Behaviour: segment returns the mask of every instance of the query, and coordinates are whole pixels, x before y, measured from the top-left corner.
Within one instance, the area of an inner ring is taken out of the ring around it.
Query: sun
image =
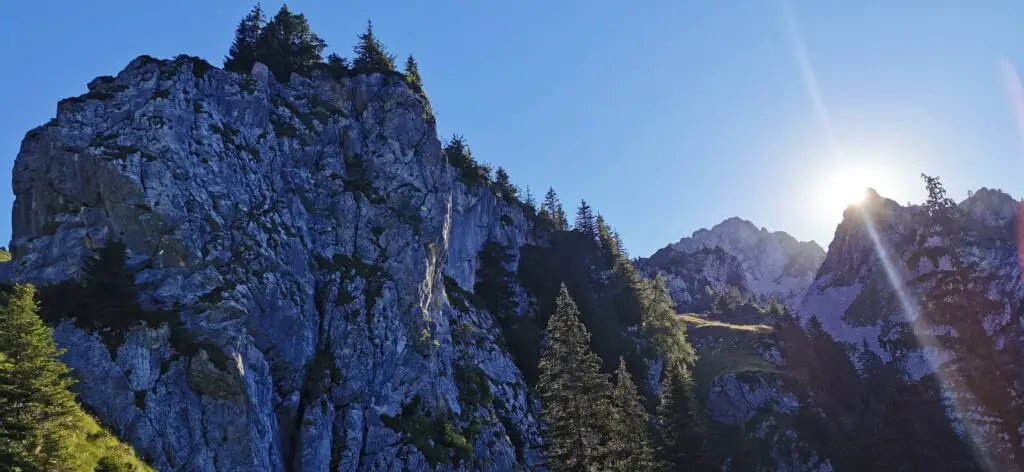
[[[824,186],[820,191],[820,197],[825,205],[831,209],[839,209],[859,205],[865,198],[867,194],[867,189],[875,187],[880,176],[877,172],[872,172],[868,169],[863,167],[848,166],[835,170],[829,179],[824,182]]]

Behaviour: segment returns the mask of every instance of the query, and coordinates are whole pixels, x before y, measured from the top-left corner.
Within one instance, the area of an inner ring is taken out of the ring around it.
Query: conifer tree
[[[666,360],[667,364],[677,365],[681,368],[687,368],[695,363],[696,355],[692,346],[687,339],[685,327],[676,314],[673,302],[667,290],[664,276],[658,273],[653,280],[641,279],[638,283],[637,290],[640,294],[641,308],[641,326],[646,338],[650,339],[659,352]]]
[[[368,19],[365,31],[359,35],[357,44],[354,49],[356,56],[354,63],[354,68],[358,71],[370,71],[387,72],[396,70],[395,61],[395,57],[387,52],[384,46],[375,35],[373,29],[372,21]]]
[[[443,152],[448,159],[450,164],[458,168],[475,167],[476,163],[469,147],[463,135],[454,134],[447,142],[443,148]]]
[[[607,436],[611,406],[609,399],[610,384],[606,376],[600,372],[601,360],[589,349],[590,335],[580,320],[580,314],[566,287],[562,284],[556,303],[555,312],[550,317],[540,363],[541,374],[538,385],[543,407],[542,417],[546,424],[543,434],[551,471],[607,470],[607,451],[602,442]]]
[[[510,200],[515,199],[518,195],[518,189],[510,180],[510,178],[507,172],[503,167],[499,166],[496,170],[495,175],[495,185],[501,197]]]
[[[555,231],[566,231],[568,228],[568,222],[560,201],[553,187],[549,187],[542,205],[541,215],[546,217],[551,224]]]
[[[239,73],[248,73],[257,59],[256,46],[266,19],[261,7],[258,2],[247,15],[240,21],[235,33],[235,37],[227,55],[224,60],[224,69]]]
[[[349,75],[350,69],[347,59],[334,53],[332,53],[327,56],[327,70],[330,75],[336,79],[340,79]]]
[[[608,264],[614,264],[615,260],[619,255],[618,241],[614,237],[604,219],[602,215],[598,214],[596,218],[596,227],[598,242],[602,252],[603,257]]]
[[[95,329],[108,327],[120,332],[126,331],[132,323],[141,319],[145,315],[138,300],[138,290],[135,284],[134,274],[126,267],[126,246],[118,241],[109,241],[103,246],[97,249],[95,254],[85,261],[83,282],[84,286],[83,298],[80,302],[77,315],[80,323],[90,321]]]
[[[76,406],[73,396],[68,389],[72,382],[68,375],[69,369],[58,360],[59,353],[52,338],[52,331],[39,319],[32,286],[18,285],[0,294],[0,469],[7,470],[41,471],[74,470],[65,434],[76,426],[75,420]]]
[[[303,14],[293,14],[286,5],[282,5],[281,9],[265,26],[256,42],[256,60],[265,64],[274,74],[277,79],[282,82],[288,81],[292,73],[307,74],[317,65],[323,61],[321,55],[327,44],[313,32]]]
[[[875,375],[883,368],[884,364],[880,356],[871,349],[866,338],[863,338],[857,357],[857,366],[858,372],[864,379],[869,378]]]
[[[618,253],[623,257],[628,259],[628,253],[618,232],[611,228],[611,235]]]
[[[577,210],[575,222],[573,229],[596,240],[597,234],[594,214],[591,207],[587,204],[585,200],[582,200]]]
[[[663,380],[661,401],[657,411],[659,430],[658,458],[664,471],[700,471],[707,469],[706,456],[706,446],[701,425],[694,407],[695,402],[692,393],[692,383],[688,369],[680,363],[667,364]]]
[[[526,188],[524,199],[524,203],[530,211],[536,212],[536,201],[528,185]]]
[[[414,89],[412,90],[423,93],[423,88],[422,79],[418,70],[418,66],[413,56],[411,54],[406,58],[405,69],[406,82]]]
[[[649,437],[648,415],[642,405],[642,399],[626,367],[625,359],[621,358],[615,376],[615,384],[611,393],[612,409],[607,447],[611,470],[632,471],[650,471],[655,469],[655,460]]]

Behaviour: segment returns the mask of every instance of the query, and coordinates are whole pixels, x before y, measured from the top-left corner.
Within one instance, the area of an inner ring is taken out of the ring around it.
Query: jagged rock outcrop
[[[902,366],[912,379],[935,372],[937,364],[953,368],[967,359],[957,357],[957,351],[978,357],[974,361],[1000,373],[986,380],[985,407],[981,408],[970,385],[955,381],[945,386],[945,394],[957,399],[959,412],[981,425],[972,439],[996,463],[1010,460],[1001,445],[1008,429],[1019,431],[1024,421],[1018,421],[1021,405],[1014,403],[1019,387],[1009,387],[1003,392],[995,392],[996,386],[1020,385],[1024,378],[1015,362],[1024,354],[1024,328],[1020,319],[1024,296],[1019,238],[1020,204],[1001,191],[982,188],[958,205],[963,215],[959,234],[925,232],[934,225],[923,206],[905,207],[871,192],[859,208],[848,208],[814,283],[807,291],[798,313],[805,319],[815,315],[828,333],[841,342],[866,343],[887,361],[897,348]],[[951,250],[950,240],[957,239],[956,251],[964,269],[958,269],[968,287],[978,288],[984,299],[967,302],[987,307],[980,313],[962,313],[954,318],[955,326],[927,310],[925,300],[936,297],[923,276],[952,268],[948,255],[933,260],[929,255]],[[1015,415],[996,418],[984,416],[998,410]],[[981,326],[969,333],[963,326]],[[1004,421],[1016,422],[1008,427]],[[1008,398],[1011,404],[1001,402]]]
[[[749,293],[743,268],[737,258],[719,247],[704,247],[692,252],[680,251],[668,246],[657,251],[649,258],[637,260],[637,265],[640,270],[649,276],[660,272],[663,276],[669,293],[679,310],[685,311],[704,312],[710,308],[714,293],[718,293],[732,286],[743,293]]]
[[[705,289],[719,290],[728,286],[737,288],[742,293],[762,298],[776,297],[788,302],[799,301],[804,291],[811,283],[817,270],[825,256],[824,251],[814,242],[801,242],[782,231],[770,232],[763,228],[759,229],[751,222],[733,217],[708,229],[701,229],[658,251],[649,258],[640,260],[639,264],[648,274],[655,271],[664,273],[675,302],[681,307],[692,307],[699,311],[710,302]]]
[[[804,317],[817,316],[826,330],[839,341],[858,343],[865,339],[881,356],[886,357],[886,350],[881,348],[879,341],[891,340],[904,325],[919,313],[905,313],[897,291],[901,291],[916,312],[922,295],[912,281],[930,268],[922,260],[916,265],[911,263],[913,253],[921,251],[916,237],[924,225],[924,209],[919,206],[905,207],[870,191],[867,198],[859,207],[848,208],[814,282],[807,291],[798,311]],[[1024,294],[1018,283],[1021,269],[1017,247],[1016,219],[1020,206],[1011,196],[999,191],[983,188],[959,204],[965,215],[965,234],[969,234],[970,258],[980,263],[978,277],[994,274],[997,283],[991,286],[990,297],[1009,301],[1003,312],[993,313],[984,323],[991,326],[992,332],[1001,332],[1016,324],[1011,315]],[[873,239],[868,225],[872,225],[880,246]],[[882,251],[891,271],[887,273],[882,257]]]
[[[489,239],[515,248],[533,241],[532,225],[518,206],[501,201],[486,187],[467,188],[444,158],[423,98],[409,89],[400,75],[371,74],[336,80],[319,73],[280,83],[259,63],[248,76],[229,73],[184,55],[170,62],[142,56],[115,77],[101,77],[89,84],[89,94],[60,101],[55,119],[27,134],[14,166],[13,261],[3,269],[8,276],[46,286],[74,277],[93,248],[115,238],[125,243],[145,306],[173,311],[177,321],[132,328],[117,345],[64,320],[55,335],[79,381],[80,400],[160,471],[506,470],[537,469],[538,427],[522,376],[502,346],[501,334],[489,312],[452,299],[454,288],[472,290],[480,247]]]

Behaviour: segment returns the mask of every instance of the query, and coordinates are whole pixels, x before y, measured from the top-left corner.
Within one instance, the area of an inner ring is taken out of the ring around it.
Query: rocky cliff
[[[659,272],[664,275],[674,300],[682,308],[700,311],[707,309],[711,301],[708,293],[721,291],[727,287],[734,287],[743,294],[765,299],[773,297],[794,303],[801,299],[804,291],[811,283],[817,270],[825,256],[825,252],[814,242],[801,242],[782,231],[770,232],[763,228],[758,229],[752,222],[733,217],[708,229],[703,228],[658,251],[649,258],[640,260],[638,265],[648,273]]]
[[[893,340],[907,327],[907,323],[922,314],[921,302],[924,295],[914,280],[933,269],[928,262],[913,257],[926,246],[942,246],[944,241],[932,241],[923,246],[917,239],[926,224],[924,207],[918,206],[904,207],[871,191],[860,208],[851,207],[846,211],[815,280],[808,289],[797,311],[804,317],[816,316],[828,332],[839,341],[858,343],[865,341],[883,357],[888,353],[880,344]],[[1019,288],[1020,270],[1016,226],[1019,205],[1012,197],[1000,191],[983,188],[958,205],[963,212],[965,221],[962,235],[966,237],[968,258],[980,264],[971,275],[981,280],[987,276],[995,276],[989,281],[989,297],[1007,301],[1003,309],[992,313],[983,321],[993,333],[1009,333],[1017,323],[1013,316],[1024,292]],[[903,293],[911,311],[907,312],[900,300],[899,291]],[[874,228],[879,244],[874,243],[868,225]],[[891,272],[886,272],[886,260]]]
[[[894,361],[912,380],[935,372],[943,382],[944,392],[956,405],[955,419],[972,422],[968,436],[992,470],[1016,470],[1021,467],[1022,447],[1020,432],[1024,422],[1018,393],[1024,381],[1018,362],[1024,352],[1024,328],[1021,323],[1024,290],[1021,285],[1021,256],[1019,240],[1020,204],[1002,191],[982,188],[957,205],[955,225],[938,217],[926,206],[903,207],[872,192],[860,208],[848,208],[815,281],[808,290],[798,312],[804,320],[814,316],[834,339],[854,345],[864,343],[883,359]]]
[[[400,75],[369,74],[336,80],[320,73],[280,83],[259,63],[248,76],[225,72],[191,56],[161,61],[143,55],[114,77],[101,77],[89,84],[89,93],[59,102],[56,119],[27,133],[14,167],[13,260],[4,270],[8,276],[46,286],[76,277],[92,250],[115,239],[124,242],[144,306],[173,312],[175,321],[135,326],[116,341],[63,320],[55,335],[77,377],[81,401],[159,470],[318,471],[467,469],[490,470],[536,469],[539,441],[535,409],[490,313],[458,299],[473,286],[480,248],[490,239],[513,248],[533,242],[532,224],[518,205],[503,202],[488,187],[466,187],[442,154],[425,98],[409,89]]]

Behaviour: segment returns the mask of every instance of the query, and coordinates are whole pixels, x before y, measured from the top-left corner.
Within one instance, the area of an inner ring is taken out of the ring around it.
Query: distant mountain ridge
[[[766,228],[759,228],[751,222],[737,217],[731,217],[709,229],[703,228],[658,251],[649,258],[637,262],[647,273],[660,272],[665,276],[674,300],[681,307],[700,308],[710,302],[707,298],[708,289],[718,291],[728,287],[735,287],[742,293],[761,298],[778,298],[788,302],[798,302],[813,279],[825,256],[825,251],[814,241],[803,242],[782,231],[769,232]]]

